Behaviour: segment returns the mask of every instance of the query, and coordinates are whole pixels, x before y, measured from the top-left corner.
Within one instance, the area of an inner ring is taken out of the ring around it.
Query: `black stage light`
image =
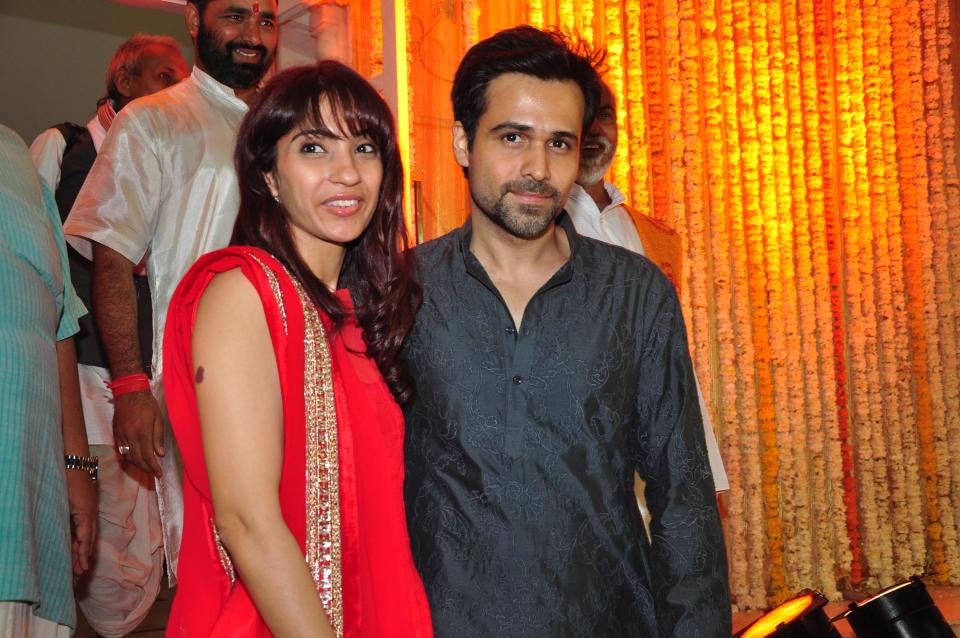
[[[736,634],[734,638],[762,638],[766,637],[783,638],[841,638],[841,635],[831,623],[823,608],[827,602],[826,598],[818,592],[806,589],[793,598],[770,610],[750,625]]]
[[[890,587],[869,598],[859,602],[851,603],[847,611],[833,619],[846,618],[858,638],[954,638],[956,634],[952,630],[929,594],[920,578],[913,576],[910,580]]]

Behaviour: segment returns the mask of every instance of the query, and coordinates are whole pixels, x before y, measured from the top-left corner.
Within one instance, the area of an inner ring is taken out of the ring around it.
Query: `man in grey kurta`
[[[725,554],[679,303],[669,281],[644,257],[579,235],[561,210],[578,171],[579,135],[597,105],[600,83],[588,59],[572,53],[562,40],[525,26],[497,34],[468,51],[454,80],[454,153],[470,180],[471,216],[466,226],[417,250],[417,266],[425,298],[404,353],[417,387],[416,399],[406,407],[406,505],[414,556],[428,592],[437,637],[500,636],[521,637],[730,636],[731,625]],[[644,478],[652,516],[652,541],[647,540],[632,492],[634,470]]]

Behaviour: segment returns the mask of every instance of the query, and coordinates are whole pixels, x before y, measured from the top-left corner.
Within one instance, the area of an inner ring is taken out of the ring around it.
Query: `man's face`
[[[166,46],[150,44],[143,49],[141,63],[141,70],[138,76],[126,76],[121,78],[120,85],[121,92],[130,100],[149,95],[179,82],[188,75],[188,66],[179,51]]]
[[[607,172],[614,158],[616,151],[618,133],[614,100],[609,87],[604,84],[602,88],[601,100],[597,110],[596,116],[584,137],[581,145],[580,166],[577,183],[583,186],[593,185],[600,181]]]
[[[272,63],[277,46],[277,0],[212,0],[207,6],[202,16],[197,16],[195,24],[191,24],[191,35],[195,38],[197,58],[203,69],[218,81],[234,89],[250,89],[257,85]]]
[[[488,85],[486,93],[486,110],[479,119],[472,148],[468,150],[466,133],[458,121],[454,126],[454,151],[458,163],[468,169],[472,214],[479,211],[509,233],[519,238],[532,239],[543,234],[561,211],[577,174],[579,140],[584,109],[584,99],[580,87],[573,81],[543,81],[529,75],[511,73],[498,76]]]

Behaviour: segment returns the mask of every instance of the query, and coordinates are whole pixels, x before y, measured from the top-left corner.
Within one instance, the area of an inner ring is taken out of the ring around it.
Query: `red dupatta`
[[[261,299],[275,353],[283,402],[284,446],[279,496],[283,518],[300,546],[328,616],[338,636],[352,635],[350,619],[360,619],[359,584],[355,565],[358,549],[355,479],[348,410],[336,408],[344,388],[338,372],[332,365],[327,336],[330,321],[312,305],[304,290],[270,254],[252,247],[232,247],[202,256],[179,284],[170,304],[164,338],[165,395],[173,429],[182,454],[185,469],[184,494],[185,517],[177,593],[168,625],[168,636],[270,636],[242,581],[237,581],[230,558],[218,539],[204,456],[193,380],[192,335],[198,302],[213,276],[238,267],[255,287]]]

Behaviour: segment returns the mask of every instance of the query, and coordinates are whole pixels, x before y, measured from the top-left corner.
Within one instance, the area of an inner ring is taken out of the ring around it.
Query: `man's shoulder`
[[[576,250],[582,253],[592,267],[624,268],[629,269],[655,267],[647,257],[629,249],[598,239],[578,234]]]
[[[417,246],[413,250],[414,260],[418,268],[422,271],[439,265],[451,259],[455,253],[457,244],[461,235],[462,229],[457,229],[444,235],[431,240]]]
[[[172,122],[182,124],[193,120],[202,125],[196,113],[210,107],[188,78],[177,84],[152,94],[135,99],[124,107],[118,114],[113,126],[124,128],[131,126],[131,123],[142,128],[151,135],[161,134],[170,130],[169,126]]]
[[[585,276],[589,279],[632,281],[638,284],[645,282],[657,288],[673,286],[656,264],[647,257],[626,248],[588,237],[578,236],[576,249],[579,254],[579,262]]]

